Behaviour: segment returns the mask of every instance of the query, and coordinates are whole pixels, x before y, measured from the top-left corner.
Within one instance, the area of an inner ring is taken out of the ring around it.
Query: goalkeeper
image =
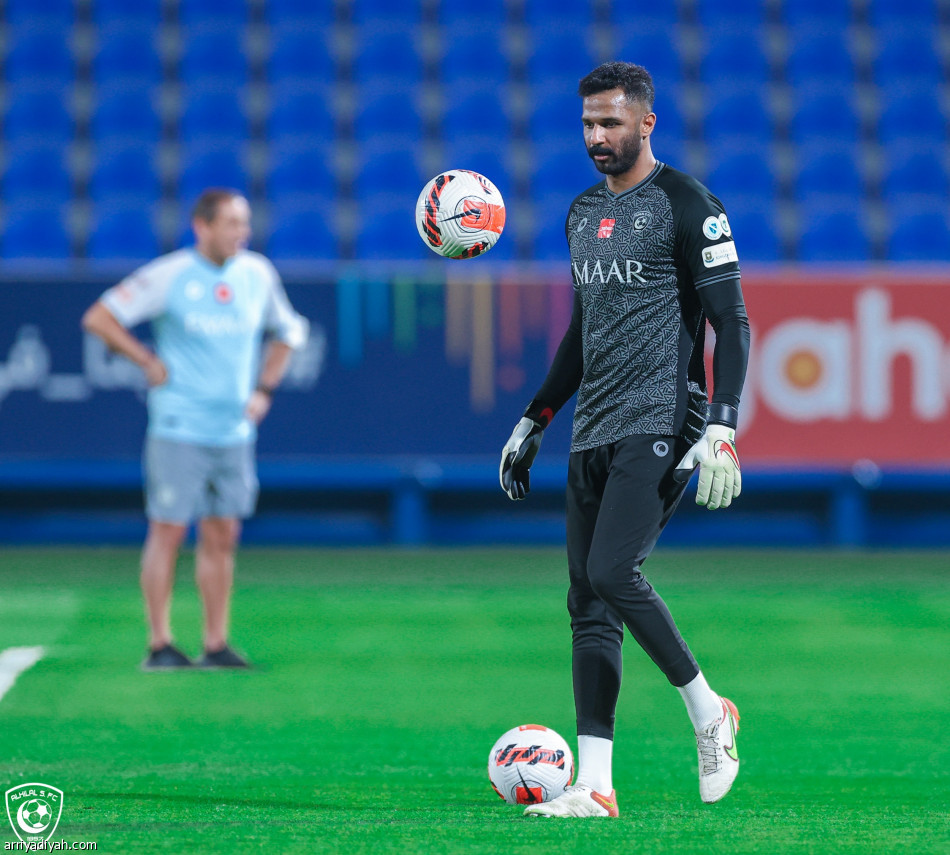
[[[739,721],[735,705],[712,691],[665,605],[642,573],[642,566],[676,508],[693,468],[699,467],[697,502],[712,510],[728,507],[741,491],[741,476],[733,438],[748,357],[749,327],[740,286],[739,264],[729,224],[721,202],[696,180],[655,159],[649,143],[654,124],[652,79],[643,67],[617,62],[600,66],[580,82],[587,152],[606,179],[574,199],[565,224],[574,277],[573,316],[546,378],[503,449],[500,473],[502,487],[511,499],[524,499],[530,488],[529,472],[545,429],[559,409],[577,392],[567,487],[567,546],[570,583],[568,602],[573,634],[573,677],[579,752],[578,782],[556,800],[527,808],[527,814],[551,816],[617,816],[611,772],[615,708],[619,696],[624,625],[682,695],[698,741],[700,798],[713,803],[727,794],[739,769],[734,736]],[[704,362],[704,337],[707,319],[715,331],[712,400],[708,401]]]

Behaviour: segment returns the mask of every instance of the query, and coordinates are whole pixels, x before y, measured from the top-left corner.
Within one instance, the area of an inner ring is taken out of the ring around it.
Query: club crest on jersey
[[[213,292],[215,299],[218,303],[226,304],[231,302],[233,298],[233,291],[227,283],[223,282],[220,282],[214,286]]]
[[[647,227],[651,224],[653,217],[651,211],[640,211],[635,214],[633,222],[633,227],[635,231],[640,231]]]
[[[597,237],[601,239],[611,238],[613,232],[616,220],[612,218],[605,218],[601,220],[598,230]]]

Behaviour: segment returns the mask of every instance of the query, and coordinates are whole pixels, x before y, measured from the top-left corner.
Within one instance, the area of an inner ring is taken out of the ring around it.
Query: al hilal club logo
[[[46,784],[33,782],[21,784],[6,791],[5,798],[7,813],[14,831],[19,839],[26,843],[37,843],[49,840],[55,831],[61,815],[63,806],[63,792],[57,788]]]

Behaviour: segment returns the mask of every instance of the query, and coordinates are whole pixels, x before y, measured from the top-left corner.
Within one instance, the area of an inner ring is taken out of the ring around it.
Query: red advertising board
[[[743,463],[801,467],[850,466],[865,460],[886,468],[950,468],[950,278],[940,273],[875,272],[871,267],[864,272],[810,273],[798,270],[784,274],[743,273],[743,286],[753,335],[749,371],[742,400],[740,429],[737,441]]]

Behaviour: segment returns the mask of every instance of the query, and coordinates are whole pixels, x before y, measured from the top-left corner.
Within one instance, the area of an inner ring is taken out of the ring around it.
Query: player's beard
[[[588,148],[588,154],[592,159],[597,155],[609,155],[608,160],[601,162],[594,160],[595,167],[603,174],[612,176],[623,174],[633,168],[642,150],[642,138],[637,134],[632,134],[623,141],[616,151],[600,144]]]

